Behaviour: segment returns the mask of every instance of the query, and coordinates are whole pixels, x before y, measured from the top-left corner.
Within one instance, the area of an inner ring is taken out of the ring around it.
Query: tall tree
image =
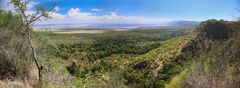
[[[13,0],[11,1],[12,3],[15,7],[16,12],[19,16],[20,14],[19,18],[22,24],[21,24],[24,30],[24,32],[23,34],[27,40],[29,44],[30,49],[31,47],[33,61],[34,61],[38,69],[39,81],[39,82],[42,81],[42,65],[41,65],[37,56],[36,49],[32,40],[32,36],[33,28],[31,27],[33,24],[35,22],[41,19],[48,18],[50,18],[49,13],[50,15],[50,12],[54,9],[55,5],[43,6],[37,5],[39,6],[35,6],[35,10],[31,11],[28,9],[28,5],[32,3],[27,2],[29,1],[23,0]]]

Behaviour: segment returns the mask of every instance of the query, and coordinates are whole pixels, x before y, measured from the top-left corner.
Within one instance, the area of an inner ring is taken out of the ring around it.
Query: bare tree
[[[33,60],[35,63],[38,69],[39,81],[40,83],[42,80],[42,68],[43,68],[39,61],[38,57],[37,56],[36,49],[32,40],[32,31],[33,31],[32,27],[31,27],[33,23],[41,19],[46,18],[46,19],[49,18],[49,13],[53,10],[54,6],[55,5],[48,6],[50,7],[42,6],[35,6],[35,10],[34,11],[30,11],[27,6],[30,4],[30,3],[24,0],[13,0],[11,1],[15,7],[15,9],[17,13],[19,16],[19,18],[22,24],[21,24],[24,30],[23,34],[27,40],[31,49],[32,53],[32,56]]]

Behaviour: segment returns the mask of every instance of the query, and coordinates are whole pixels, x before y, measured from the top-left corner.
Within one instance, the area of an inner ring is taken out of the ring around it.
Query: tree
[[[34,44],[32,40],[32,31],[33,31],[32,27],[31,27],[33,23],[43,18],[50,18],[49,13],[50,15],[50,13],[53,9],[56,6],[52,5],[48,7],[44,6],[35,6],[35,10],[34,11],[30,11],[27,7],[30,3],[28,1],[22,0],[13,0],[11,1],[12,3],[15,7],[16,12],[19,16],[19,18],[22,24],[21,25],[22,28],[23,26],[24,32],[22,33],[27,40],[29,44],[30,49],[31,47],[33,61],[34,61],[38,69],[39,81],[40,83],[42,79],[42,68],[43,68],[41,64],[40,65],[38,58],[37,59],[36,47],[35,49]]]

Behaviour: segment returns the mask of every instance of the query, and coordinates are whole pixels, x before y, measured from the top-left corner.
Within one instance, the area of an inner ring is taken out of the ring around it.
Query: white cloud
[[[106,15],[101,15],[99,16],[89,12],[83,12],[78,8],[72,8],[66,13],[68,14],[62,14],[55,12],[51,12],[50,17],[54,18],[47,21],[38,22],[41,24],[42,22],[42,24],[47,23],[45,24],[51,23],[58,24],[62,24],[67,23],[65,24],[74,23],[159,23],[163,22],[170,21],[169,19],[159,19],[149,18],[133,16],[121,16],[116,12],[110,12],[110,14]]]
[[[57,5],[55,8],[54,6],[54,11],[57,11],[57,13],[60,9]]]
[[[37,11],[27,11],[24,13],[28,16],[34,15],[36,12]]]
[[[11,0],[0,0],[0,9],[7,10],[13,10],[14,6],[11,4]]]
[[[64,15],[54,12],[50,12],[49,16],[50,14],[50,18],[51,17],[56,20],[64,20],[66,17],[66,15]]]
[[[72,8],[68,11],[67,15],[70,19],[81,20],[92,20],[92,19],[96,17],[92,15],[94,14],[90,13],[84,12],[81,12],[79,8]]]
[[[108,20],[115,21],[119,21],[124,19],[126,17],[119,16],[118,17],[117,12],[110,12],[110,15],[108,16],[106,16],[107,21]],[[126,18],[128,18],[127,16]],[[129,18],[129,20],[130,20],[130,19]]]
[[[35,8],[33,7],[39,4],[39,2],[38,2],[30,1],[27,6],[28,10],[29,9]]]
[[[100,9],[94,8],[90,10],[93,11],[97,11],[95,12],[103,11]]]

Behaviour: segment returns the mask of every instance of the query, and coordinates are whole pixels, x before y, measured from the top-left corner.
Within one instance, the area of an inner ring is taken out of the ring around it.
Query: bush
[[[32,65],[31,64],[31,55],[30,50],[28,46],[28,44],[22,33],[22,31],[24,31],[21,26],[21,22],[16,18],[18,17],[14,15],[10,12],[5,12],[1,11],[0,14],[0,55],[0,79],[10,78],[18,76],[19,77],[25,77],[23,76],[27,71],[28,66]]]
[[[221,39],[225,39],[229,38],[230,35],[229,35],[232,31],[232,25],[231,27],[230,22],[222,20],[218,21],[219,20],[207,20],[209,21],[202,22],[200,25],[200,30],[203,30],[204,33],[206,33],[206,37],[214,39],[219,39],[217,40]]]

